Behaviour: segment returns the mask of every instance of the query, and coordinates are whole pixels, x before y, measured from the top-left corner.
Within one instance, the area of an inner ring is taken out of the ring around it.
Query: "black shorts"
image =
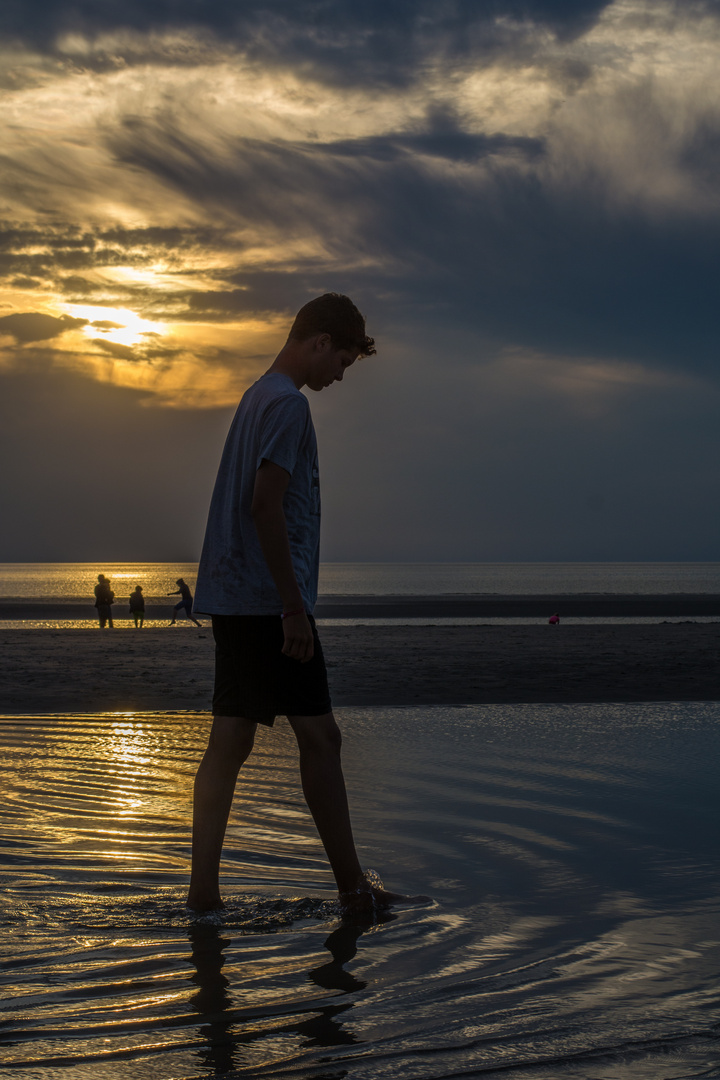
[[[330,713],[331,706],[325,662],[314,620],[309,616],[314,638],[314,654],[310,661],[302,663],[283,654],[284,634],[280,616],[240,616],[212,615],[212,627],[216,645],[215,685],[213,699],[213,714],[217,716],[234,716],[271,726],[276,716],[317,716]]]

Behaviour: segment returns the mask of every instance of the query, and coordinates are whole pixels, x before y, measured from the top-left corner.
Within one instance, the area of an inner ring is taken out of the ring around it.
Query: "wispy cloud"
[[[193,400],[225,402],[243,380],[207,377],[216,355],[233,355],[247,378],[271,358],[283,321],[306,296],[340,282],[376,307],[392,305],[395,319],[452,319],[511,349],[615,359],[616,364],[711,369],[709,336],[714,317],[706,292],[720,221],[715,173],[720,113],[715,86],[720,22],[705,8],[620,0],[613,4],[538,4],[517,11],[458,7],[452,16],[431,6],[389,18],[378,9],[367,23],[345,12],[344,34],[332,37],[333,10],[324,24],[294,16],[286,4],[248,10],[241,19],[221,5],[209,5],[201,36],[190,29],[190,8],[176,10],[172,26],[165,8],[127,9],[122,19],[52,4],[56,37],[32,38],[9,59],[2,157],[5,226],[0,233],[0,324],[15,343],[52,339],[57,356],[99,377],[144,385],[165,403],[172,368],[184,390],[194,374],[205,387]],[[398,78],[323,78],[313,59],[301,66],[294,51],[301,39],[344,58],[384,36],[384,60],[403,58]],[[126,331],[131,317],[156,336],[153,346]],[[68,335],[76,319],[88,319],[105,332]],[[399,34],[412,23],[412,48],[401,51]]]
[[[207,0],[201,6],[192,0],[127,0],[99,5],[91,0],[39,0],[30,11],[20,0],[7,0],[0,15],[0,26],[6,38],[29,44],[51,56],[57,55],[114,66],[126,60],[143,61],[160,54],[177,64],[189,53],[221,40],[264,65],[321,72],[328,83],[402,82],[428,56],[441,52],[449,58],[508,51],[512,44],[537,28],[569,40],[591,27],[608,0],[457,0],[452,4],[439,4],[433,0],[404,0],[391,6],[379,0],[370,0],[359,7],[350,0],[334,0],[320,5],[310,0],[252,0],[240,6],[227,0]]]

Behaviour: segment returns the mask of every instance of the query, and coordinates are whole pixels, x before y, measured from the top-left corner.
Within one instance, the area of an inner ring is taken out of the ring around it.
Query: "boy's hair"
[[[297,314],[290,331],[288,340],[304,341],[317,334],[326,333],[330,335],[336,349],[359,350],[359,356],[369,356],[376,353],[374,339],[366,335],[364,318],[348,296],[335,293],[327,293],[303,305]]]

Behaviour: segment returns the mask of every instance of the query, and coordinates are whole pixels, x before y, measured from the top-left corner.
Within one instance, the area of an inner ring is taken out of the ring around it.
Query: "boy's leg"
[[[347,914],[365,917],[371,915],[376,908],[384,908],[396,903],[426,901],[425,897],[410,898],[370,884],[365,878],[356,853],[341,762],[341,734],[332,712],[321,716],[287,716],[299,745],[301,777],[304,795],[316,825],[335,877],[343,910]]]
[[[363,873],[356,853],[341,762],[341,734],[332,712],[322,716],[288,716],[289,721],[297,738],[300,754],[300,767],[303,793],[316,825],[336,880],[339,892],[350,892],[364,885]]]
[[[252,750],[257,724],[243,718],[215,716],[207,748],[197,773],[194,788],[194,800],[191,879],[187,903],[191,908],[203,911],[223,907],[219,889],[219,867],[223,842],[238,773],[242,765]]]

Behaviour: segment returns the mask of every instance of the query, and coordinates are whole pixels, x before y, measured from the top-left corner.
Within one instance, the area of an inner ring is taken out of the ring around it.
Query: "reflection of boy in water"
[[[114,628],[112,616],[111,606],[114,600],[114,594],[109,581],[101,572],[98,576],[98,584],[94,587],[95,601],[95,605],[99,617],[100,629],[105,628],[106,624],[110,628]]]
[[[252,750],[257,723],[271,727],[277,715],[286,715],[298,741],[303,791],[331,865],[344,908],[368,913],[402,899],[364,876],[355,850],[340,756],[341,736],[332,712],[324,659],[312,614],[317,595],[320,512],[316,441],[307,398],[299,391],[304,385],[317,392],[339,380],[358,357],[375,353],[373,339],[366,337],[364,318],[347,297],[329,293],[305,305],[297,315],[287,341],[268,371],[244,394],[227,439],[212,500],[196,589],[196,609],[212,615],[216,652],[214,718],[209,743],[195,780],[192,872],[188,902],[196,910],[220,909],[219,868],[223,840],[238,772]]]
[[[142,592],[142,588],[139,584],[130,595],[129,599],[130,613],[134,617],[135,628],[142,628],[144,620],[145,604]]]
[[[203,626],[193,615],[193,598],[189,587],[181,577],[175,581],[180,587],[176,590],[166,595],[170,596],[175,595],[181,595],[181,600],[173,607],[173,617],[169,625],[175,625],[178,611],[184,609],[187,616],[198,628]]]

